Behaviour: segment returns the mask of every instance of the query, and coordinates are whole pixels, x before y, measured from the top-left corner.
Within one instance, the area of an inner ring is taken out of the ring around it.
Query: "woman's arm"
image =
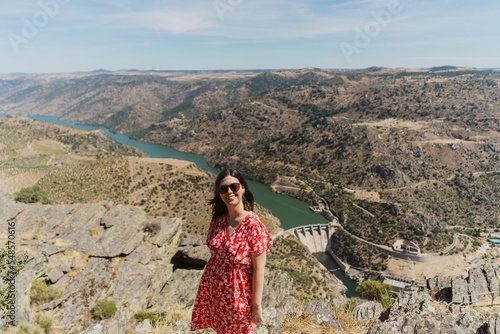
[[[253,278],[252,281],[252,322],[255,324],[263,324],[262,307],[262,301],[264,282],[264,273],[266,262],[266,252],[256,255],[252,255]]]

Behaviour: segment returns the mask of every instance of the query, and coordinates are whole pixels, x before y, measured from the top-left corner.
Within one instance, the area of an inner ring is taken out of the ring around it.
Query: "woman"
[[[235,170],[225,169],[218,175],[215,182],[213,199],[209,202],[212,206],[212,218],[208,232],[206,241],[211,253],[211,257],[206,266],[199,286],[192,316],[191,330],[211,328],[220,334],[242,334],[253,333],[253,324],[262,324],[262,300],[266,255],[272,243],[272,239],[264,225],[253,211],[254,203],[254,198],[242,174]]]

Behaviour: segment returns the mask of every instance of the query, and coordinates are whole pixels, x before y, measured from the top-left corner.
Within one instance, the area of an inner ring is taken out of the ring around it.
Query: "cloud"
[[[132,12],[108,16],[111,20],[123,23],[130,24],[141,27],[154,30],[164,31],[168,33],[179,34],[213,28],[215,24],[213,19],[203,13],[192,11],[161,11],[157,12]]]

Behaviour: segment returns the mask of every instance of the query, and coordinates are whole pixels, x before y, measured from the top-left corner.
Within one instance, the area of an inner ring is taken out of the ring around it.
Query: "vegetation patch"
[[[21,190],[15,194],[15,200],[18,202],[29,203],[33,203],[50,204],[51,202],[48,195],[46,191],[39,186],[36,185],[31,187],[25,188]]]
[[[110,318],[114,316],[117,310],[116,303],[115,301],[102,299],[104,300],[97,300],[96,304],[92,310],[92,313],[96,318],[101,320]]]
[[[47,284],[46,280],[37,279],[32,283],[30,291],[30,299],[31,303],[37,305],[46,303],[58,298],[61,296],[61,292],[58,290]]]

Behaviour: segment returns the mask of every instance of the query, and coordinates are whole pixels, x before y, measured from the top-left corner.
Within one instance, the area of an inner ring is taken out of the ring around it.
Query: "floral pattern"
[[[265,226],[254,212],[250,212],[236,228],[231,235],[227,235],[226,228],[226,216],[212,219],[207,236],[206,242],[211,252],[211,257],[206,266],[200,282],[192,316],[191,330],[207,328],[212,328],[220,334],[247,334],[254,333],[251,318],[252,277],[253,272],[251,256],[267,252],[272,244],[272,240]]]

